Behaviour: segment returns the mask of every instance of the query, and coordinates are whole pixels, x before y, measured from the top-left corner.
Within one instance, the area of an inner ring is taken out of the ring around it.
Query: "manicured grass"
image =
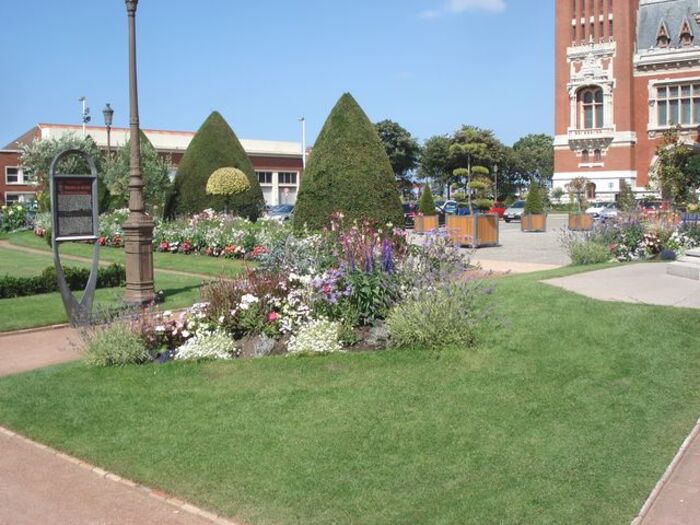
[[[52,293],[32,296],[0,300],[0,332],[65,323],[67,319],[62,301],[59,293]],[[190,277],[156,272],[156,289],[164,291],[164,298],[163,309],[183,308],[191,305],[199,299],[199,288],[203,279],[194,276]],[[94,310],[97,312],[120,304],[124,295],[124,288],[112,288],[96,290]]]
[[[15,250],[0,248],[0,276],[9,275],[16,277],[29,277],[39,275],[46,267],[53,267],[53,260],[50,254],[43,255],[31,254],[26,253]],[[67,266],[82,267],[89,265],[78,261],[66,260],[63,265]]]
[[[94,370],[77,363],[0,380],[0,424],[121,474],[249,523],[460,523],[630,523],[696,420],[700,401],[700,311],[596,302],[538,282],[537,278],[574,272],[568,269],[535,276],[520,276],[498,280],[494,298],[503,327],[485,339],[478,350],[413,351],[339,355],[307,359],[273,358],[229,363],[133,367]]]
[[[189,256],[164,253],[154,253],[154,267],[158,269],[180,271],[190,273],[196,273],[214,276],[233,276],[241,272],[247,264],[238,260],[200,256]],[[45,239],[36,236],[31,232],[22,232],[9,235],[8,240],[12,245],[42,250],[50,252],[50,248]],[[88,245],[79,243],[66,243],[61,245],[60,250],[62,254],[92,258],[92,247]],[[124,263],[124,250],[120,248],[100,247],[100,257],[101,261]]]

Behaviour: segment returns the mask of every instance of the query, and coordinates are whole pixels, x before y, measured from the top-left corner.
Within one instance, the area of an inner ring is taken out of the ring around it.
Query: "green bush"
[[[493,207],[494,201],[490,199],[486,198],[478,198],[474,200],[473,204],[476,209],[481,212],[487,212]]]
[[[486,296],[481,284],[473,282],[462,282],[431,289],[413,298],[409,298],[392,309],[387,319],[386,324],[393,345],[399,348],[416,347],[438,350],[448,347],[470,348],[476,344],[478,330],[484,320],[484,303]]]
[[[432,216],[436,215],[435,205],[430,186],[426,184],[422,195],[419,202],[418,211],[425,216]]]
[[[39,276],[25,277],[15,277],[8,275],[0,277],[0,299],[21,297],[56,292],[58,288],[56,271],[54,267],[47,267]],[[123,286],[126,280],[125,268],[118,264],[113,264],[107,267],[98,268],[97,288],[110,288]],[[69,288],[74,291],[84,289],[88,281],[90,272],[90,268],[64,267],[64,272]]]
[[[532,182],[529,188],[524,209],[525,214],[543,214],[545,211],[545,204],[542,190],[536,182]]]
[[[250,160],[232,129],[218,112],[213,112],[201,126],[185,153],[179,166],[172,190],[166,201],[165,216],[169,218],[179,215],[198,213],[208,208],[223,211],[228,203],[230,212],[254,220],[260,216],[264,207],[263,195],[255,172]],[[245,172],[250,184],[250,190],[231,197],[216,195],[207,195],[206,186],[209,178],[218,168],[233,167]]]
[[[127,321],[119,320],[107,325],[99,326],[91,329],[83,334],[84,344],[83,352],[86,364],[93,367],[121,366],[132,364],[142,364],[152,359],[144,340]]]
[[[569,255],[572,261],[572,264],[577,266],[586,265],[599,264],[609,262],[612,258],[611,254],[607,246],[590,240],[584,240],[576,242],[571,242],[568,246]]]
[[[403,215],[398,187],[388,156],[375,128],[361,108],[350,94],[345,94],[340,99],[330,114],[311,152],[301,186],[294,213],[294,229],[300,232],[306,226],[312,230],[318,230],[329,224],[330,216],[336,212],[342,212],[348,222],[365,219],[383,224],[403,224]]]

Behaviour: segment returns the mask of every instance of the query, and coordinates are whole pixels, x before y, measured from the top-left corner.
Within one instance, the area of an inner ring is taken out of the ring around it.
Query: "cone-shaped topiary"
[[[525,214],[543,214],[545,211],[545,204],[541,188],[536,182],[532,182],[529,188],[524,209]]]
[[[197,213],[208,208],[223,210],[226,206],[227,198],[232,213],[255,220],[262,212],[264,205],[263,195],[251,162],[235,134],[222,116],[217,112],[213,112],[201,126],[183,156],[174,183],[174,187],[166,206],[166,217],[172,217],[179,214]],[[207,195],[206,186],[209,178],[218,168],[235,167],[247,175],[250,189],[231,197]]]
[[[420,199],[418,209],[419,213],[425,216],[432,216],[436,215],[435,205],[432,193],[429,185],[426,184],[423,192]]]
[[[334,212],[342,212],[347,220],[368,220],[386,223],[400,224],[404,221],[397,183],[388,156],[375,128],[361,108],[350,94],[344,94],[331,112],[311,152],[301,186],[294,213],[294,228],[300,231],[306,224],[312,231],[326,226]]]

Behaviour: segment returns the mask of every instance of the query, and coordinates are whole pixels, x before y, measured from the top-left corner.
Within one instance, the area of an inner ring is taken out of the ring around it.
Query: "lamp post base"
[[[141,305],[153,302],[155,298],[152,243],[154,224],[146,214],[139,217],[130,217],[123,226],[125,241],[126,265],[126,291],[124,299],[128,304]]]

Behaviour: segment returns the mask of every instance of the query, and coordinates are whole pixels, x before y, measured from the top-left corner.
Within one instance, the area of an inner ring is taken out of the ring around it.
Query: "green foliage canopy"
[[[543,188],[541,188],[537,182],[533,181],[530,185],[525,204],[524,211],[527,214],[532,214],[536,215],[545,213],[545,203],[543,193]]]
[[[417,140],[404,128],[396,122],[389,120],[383,120],[374,125],[376,130],[388,156],[397,181],[400,187],[405,188],[410,187],[412,183],[410,175],[418,166],[421,153],[421,148]]]
[[[313,230],[321,229],[329,223],[331,215],[335,212],[342,212],[348,220],[369,220],[384,223],[402,224],[403,213],[393,170],[383,145],[374,127],[364,112],[351,95],[346,93],[340,99],[331,112],[319,135],[309,158],[302,182],[294,213],[294,226],[298,231],[306,226]]]
[[[424,187],[423,192],[419,201],[418,211],[425,216],[432,216],[436,215],[435,205],[432,193],[430,187],[427,183]]]

